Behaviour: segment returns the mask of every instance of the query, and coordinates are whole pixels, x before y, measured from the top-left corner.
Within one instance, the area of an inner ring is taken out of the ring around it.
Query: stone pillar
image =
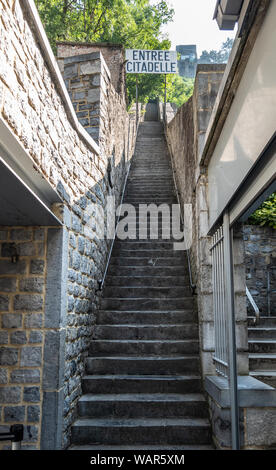
[[[194,211],[195,215],[196,235],[192,248],[193,256],[196,262],[198,303],[199,325],[201,349],[201,363],[203,376],[211,374],[215,374],[215,367],[213,363],[212,356],[214,352],[214,327],[212,273],[212,262],[210,250],[211,244],[211,238],[208,234],[209,223],[208,202],[208,176],[206,168],[200,167],[200,159],[204,147],[205,137],[210,118],[223,74],[225,68],[225,64],[198,65],[193,98],[194,104],[194,147],[195,169],[195,204]]]
[[[102,135],[101,121],[105,110],[102,108],[104,104],[104,96],[107,90],[107,83],[110,78],[110,74],[107,68],[100,52],[96,52],[89,54],[85,54],[64,58],[64,70],[63,75],[71,99],[80,123],[98,144],[103,136]]]
[[[43,393],[41,435],[41,450],[60,450],[63,446],[62,438],[63,428],[64,396],[65,350],[65,340],[67,321],[67,289],[68,255],[69,250],[68,241],[68,232],[66,226],[61,229],[52,228],[48,230],[47,248],[47,269],[45,299],[45,318],[44,322],[45,334],[42,387]]]

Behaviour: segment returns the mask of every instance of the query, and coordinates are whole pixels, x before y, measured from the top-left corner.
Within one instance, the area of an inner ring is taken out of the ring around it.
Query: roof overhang
[[[243,0],[217,0],[216,6],[213,19],[216,19],[218,25],[220,30],[233,30],[237,21],[238,22]]]
[[[42,174],[31,159],[19,140],[12,131],[3,119],[0,116],[0,225],[20,225],[24,226],[33,225],[42,225],[57,226],[63,224],[54,214],[51,209],[53,204],[63,202],[59,195]]]

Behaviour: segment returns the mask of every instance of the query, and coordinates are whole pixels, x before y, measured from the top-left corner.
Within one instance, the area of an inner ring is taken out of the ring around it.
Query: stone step
[[[94,373],[99,374],[139,374],[162,375],[166,375],[177,374],[181,375],[190,373],[197,374],[199,373],[199,359],[198,355],[186,355],[182,356],[176,355],[174,356],[166,356],[156,357],[152,356],[146,357],[133,357],[111,356],[87,357],[86,362],[86,373],[90,374]]]
[[[198,334],[198,325],[194,323],[184,323],[186,324],[168,325],[148,325],[135,324],[102,325],[95,325],[93,335],[93,339],[115,339],[120,340],[124,339],[141,340],[159,340],[174,339],[172,340],[181,339],[195,339]]]
[[[187,271],[186,262],[179,266],[154,266],[150,265],[138,266],[130,266],[126,265],[122,266],[118,265],[109,265],[108,271],[108,275],[129,276],[144,276],[142,275],[154,277],[158,276],[169,276],[173,277],[186,275]]]
[[[142,276],[131,276],[133,277],[125,276],[115,276],[107,276],[105,282],[106,289],[109,286],[118,286],[141,287],[169,287],[174,286],[176,287],[180,286],[183,288],[183,292],[187,292],[190,296],[189,276],[178,276],[160,277]]]
[[[148,197],[144,195],[139,196],[135,195],[126,195],[124,198],[123,203],[125,204],[129,204],[135,207],[139,207],[140,204],[147,205],[153,204],[157,206],[159,206],[163,204],[170,206],[173,204],[178,204],[176,196],[172,194],[172,195],[168,196],[170,197],[166,196],[159,195],[159,197]]]
[[[250,353],[249,356],[249,368],[251,371],[264,370],[271,370],[276,371],[276,354],[270,353],[271,354],[259,353]]]
[[[160,189],[150,188],[150,186],[147,190],[147,188],[142,188],[134,190],[131,188],[126,188],[125,192],[125,196],[133,197],[137,198],[138,197],[143,197],[154,200],[156,198],[158,199],[160,196],[164,198],[165,197],[169,198],[174,195],[174,194],[173,190],[168,188],[168,189],[164,188]]]
[[[173,182],[162,183],[156,183],[152,182],[152,185],[149,181],[149,183],[129,182],[126,187],[124,191],[131,191],[136,194],[136,193],[140,193],[144,191],[152,193],[157,191],[163,193],[169,193],[173,191],[175,187],[174,186]]]
[[[139,257],[126,257],[122,258],[118,256],[112,256],[110,262],[111,265],[128,266],[134,267],[143,266],[170,266],[174,267],[183,265],[183,258],[180,254],[181,252],[177,251],[178,257],[168,256],[170,257],[162,257],[158,258],[149,256]]]
[[[182,263],[185,255],[183,251],[165,250],[130,250],[119,248],[121,249],[115,249],[113,254],[113,258],[118,257],[121,259],[124,258],[139,258],[137,259],[144,258],[152,259],[154,260],[158,258],[172,258],[181,259]]]
[[[160,223],[158,227],[156,227],[153,225],[150,227],[138,226],[129,226],[125,225],[117,232],[116,239],[121,241],[125,240],[127,241],[131,240],[142,241],[152,241],[156,240],[160,241],[175,240],[172,231],[172,227],[169,225],[163,227]],[[186,245],[181,241],[174,241],[174,243],[177,243],[176,247],[178,247],[176,251],[181,254],[186,251]],[[182,242],[181,249],[179,249],[180,244]],[[170,256],[170,253],[167,254]]]
[[[271,386],[274,388],[276,388],[276,371],[270,370],[259,370],[255,371],[250,371],[249,374],[251,376],[262,382],[266,383],[266,384]]]
[[[128,184],[125,190],[125,194],[127,194],[131,193],[134,195],[153,194],[157,193],[158,194],[167,194],[171,195],[174,191],[174,187],[173,184],[158,184],[160,185],[154,184],[150,184],[143,185],[138,183],[136,184]]]
[[[157,157],[157,154],[153,154],[149,155],[148,148],[146,152],[140,151],[139,150],[139,154],[136,153],[131,166],[128,178],[128,181],[132,181],[134,179],[138,176],[144,176],[144,180],[141,182],[149,182],[149,175],[147,171],[150,166],[152,167],[152,175],[153,181],[159,182],[159,175],[162,179],[162,181],[167,182],[174,181],[173,177],[173,173],[170,162],[167,156],[165,156],[161,159]],[[158,149],[158,155],[160,152]]]
[[[171,167],[171,163],[167,156],[165,156],[161,159],[156,156],[156,154],[149,155],[150,152],[148,150],[142,153],[142,149],[138,154],[136,153],[135,157],[132,162],[128,176],[129,180],[135,179],[137,177],[144,177],[143,181],[149,182],[152,175],[153,180],[158,182],[160,177],[165,181],[174,181],[173,176],[173,172]],[[154,170],[150,176],[146,171],[149,164],[149,158],[151,162],[151,165],[155,166]],[[160,153],[158,149],[158,154]],[[166,172],[163,171],[166,170]]]
[[[137,180],[132,177],[128,180],[126,187],[127,188],[133,188],[134,190],[145,189],[160,189],[162,190],[167,189],[169,190],[174,189],[174,181],[172,177],[170,179],[168,178],[164,178],[160,180],[160,178],[159,178],[155,180],[151,179],[146,180],[145,178],[141,178]]]
[[[114,310],[106,311],[100,310],[97,317],[97,323],[102,325],[107,324],[174,324],[187,322],[189,323],[198,322],[197,314],[195,311],[186,309],[188,310],[164,311],[166,310],[148,311],[118,311]]]
[[[143,298],[134,298],[130,299],[120,298],[103,298],[101,307],[104,309],[127,310],[152,310],[169,309],[175,310],[189,308],[193,308],[194,304],[194,299],[191,297],[185,297],[183,298],[167,298],[163,299]]]
[[[147,185],[150,187],[150,181],[157,183],[163,182],[166,184],[171,184],[174,186],[173,174],[169,165],[168,162],[157,162],[152,161],[151,165],[141,162],[137,165],[133,164],[131,168],[128,181],[140,181],[142,185]],[[157,167],[160,169],[157,171]],[[150,156],[146,158],[151,158]]]
[[[138,175],[137,172],[130,172],[129,176],[128,177],[128,184],[130,183],[146,185],[147,183],[150,187],[151,184],[158,184],[160,185],[165,184],[169,184],[173,186],[174,188],[174,180],[172,175],[170,171],[169,171],[164,174],[164,175],[148,176],[146,171],[144,175]],[[170,167],[167,165],[166,170]]]
[[[129,419],[111,418],[113,419],[87,418],[83,418],[77,420],[72,426],[72,444],[88,444],[105,443],[110,445],[115,444],[148,444],[157,444],[164,445],[164,443],[172,445],[205,444],[209,444],[210,440],[210,425],[208,419],[194,418],[155,418],[145,419],[141,418]]]
[[[258,325],[256,325],[258,327],[275,327],[276,329],[276,316],[261,316],[259,319]],[[255,317],[251,316],[249,316],[248,319],[248,325],[251,327],[255,327],[255,321]]]
[[[249,327],[248,330],[248,335],[249,339],[276,339],[276,328],[274,327],[262,327],[256,326],[258,327]]]
[[[173,250],[174,248],[174,241],[172,240],[143,240],[139,241],[133,240],[129,240],[121,241],[116,239],[114,245],[112,254],[118,252],[116,251],[121,249],[142,250],[147,250],[149,249],[155,252],[156,251],[162,250],[166,251]]]
[[[104,292],[104,298],[123,298],[127,299],[134,298],[149,298],[153,299],[174,298],[180,298],[185,296],[185,295],[189,296],[191,292],[189,287],[178,286],[176,287],[146,286],[141,287],[139,286],[135,287],[125,286],[110,286],[106,285]]]
[[[136,213],[133,217],[132,214],[126,214],[122,213],[122,215],[117,219],[121,221],[124,220],[131,224],[140,223],[145,225],[152,221],[155,222],[162,222],[171,223],[172,221],[179,222],[178,218],[177,217],[174,221],[174,217],[170,213],[167,217],[167,213],[163,216],[161,212],[161,210],[158,215],[153,214],[153,215],[148,214],[150,213],[144,214],[142,212],[142,208],[139,212],[136,208],[135,211]]]
[[[165,375],[161,376],[155,375],[120,375],[85,375],[82,379],[82,389],[83,393],[98,393],[100,389],[102,393],[184,393],[201,393],[201,378],[197,375],[181,375],[175,376]]]
[[[249,352],[256,353],[276,353],[276,339],[274,340],[269,340],[265,339],[261,340],[255,340],[253,339],[248,341],[249,347]]]
[[[198,340],[144,340],[106,340],[100,339],[102,340],[92,340],[89,349],[89,354],[94,355],[108,355],[139,356],[143,355],[148,356],[178,354],[197,354],[199,350]]]
[[[78,405],[79,417],[94,418],[118,418],[122,419],[137,418],[189,418],[194,417],[207,418],[208,414],[207,404],[202,394],[163,394],[159,393],[151,394],[131,394],[85,394],[79,400]]]

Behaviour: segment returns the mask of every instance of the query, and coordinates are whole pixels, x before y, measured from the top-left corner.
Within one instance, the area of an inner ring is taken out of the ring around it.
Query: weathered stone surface
[[[209,397],[209,404],[210,414],[212,426],[213,437],[218,448],[224,450],[232,448],[231,425],[231,414],[229,409],[219,407],[217,403]],[[243,411],[244,410],[240,409],[240,414],[239,418],[240,422],[240,432],[241,446],[245,445],[244,444],[244,418]]]
[[[42,362],[42,349],[41,347],[33,346],[26,346],[22,347],[21,352],[20,366],[30,366],[28,367],[35,366],[40,366]]]
[[[28,422],[33,423],[38,423],[40,419],[40,406],[36,405],[31,405],[27,407],[27,418]]]
[[[33,383],[39,383],[40,381],[40,370],[38,369],[13,369],[11,372],[11,383],[21,383],[23,384],[28,383],[32,384]]]
[[[44,283],[44,279],[39,277],[32,277],[30,278],[26,278],[21,280],[19,284],[19,287],[20,291],[25,292],[30,292],[39,293],[43,292]]]
[[[17,364],[18,360],[18,351],[16,348],[6,347],[0,347],[0,365],[9,366]]]
[[[0,278],[0,292],[14,292],[16,288],[16,279],[14,278]]]
[[[7,369],[4,369],[2,366],[0,369],[0,384],[7,384],[8,380],[8,378]]]
[[[29,313],[31,314],[26,314],[24,317],[24,328],[38,328],[42,327],[43,321],[43,315],[38,313]]]
[[[0,344],[8,344],[9,339],[8,332],[6,331],[0,331]]]
[[[3,311],[8,311],[9,309],[9,297],[5,295],[1,295],[0,293],[0,310]]]
[[[29,337],[29,343],[42,343],[43,341],[43,333],[40,331],[31,331]]]
[[[40,402],[40,387],[34,386],[30,387],[24,387],[23,396],[24,401],[27,402]]]
[[[4,387],[0,387],[0,403],[4,404],[5,403],[19,403],[21,399],[21,388],[18,386],[13,387],[11,386],[6,386]]]
[[[31,311],[38,311],[42,310],[43,306],[43,298],[41,295],[33,294],[35,295],[24,294],[26,295],[21,294],[23,295],[16,295],[14,298],[14,309],[16,310]]]
[[[15,422],[16,423],[21,422],[25,420],[25,406],[6,406],[4,409],[4,422],[11,423]]]
[[[27,342],[27,335],[25,331],[16,331],[10,335],[10,340],[11,344],[26,344]]]
[[[31,260],[30,269],[30,273],[33,274],[44,274],[44,268],[45,264],[44,260],[40,260],[34,259],[36,260]]]
[[[245,256],[246,279],[246,283],[262,315],[266,316],[268,313],[268,307],[270,304],[270,315],[276,315],[275,291],[276,287],[276,272],[275,268],[276,246],[276,238],[275,231],[270,227],[261,227],[253,225],[243,225],[243,233]],[[247,307],[249,314],[254,312],[247,299]],[[270,294],[268,294],[268,287],[270,283]],[[268,302],[270,297],[270,303]]]
[[[262,447],[275,449],[276,445],[276,409],[274,408],[267,409],[263,408],[248,408],[246,411],[246,445],[253,448],[258,446]]]
[[[24,260],[20,260],[16,263],[11,263],[11,261],[9,260],[4,259],[0,259],[0,274],[8,275],[11,274],[24,274],[26,270],[26,261]]]

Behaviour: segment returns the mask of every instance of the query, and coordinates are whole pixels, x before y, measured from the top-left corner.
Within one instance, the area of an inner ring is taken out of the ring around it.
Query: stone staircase
[[[72,427],[72,449],[197,449],[212,449],[207,405],[201,386],[197,313],[194,300],[189,287],[188,270],[185,252],[173,251],[173,239],[162,240],[160,227],[157,239],[127,240],[121,241],[116,238],[106,279],[102,304],[86,364],[86,373],[82,381],[83,394],[78,403],[79,417]],[[162,123],[156,122],[145,122],[140,125],[135,154],[125,194],[124,203],[129,203],[137,207],[140,203],[171,204],[176,203],[171,166],[165,142]],[[139,228],[139,222],[134,218],[130,223]]]
[[[262,316],[257,326],[254,323],[254,318],[249,316],[248,319],[248,334],[249,356],[249,367],[250,375],[276,388],[276,316]]]

